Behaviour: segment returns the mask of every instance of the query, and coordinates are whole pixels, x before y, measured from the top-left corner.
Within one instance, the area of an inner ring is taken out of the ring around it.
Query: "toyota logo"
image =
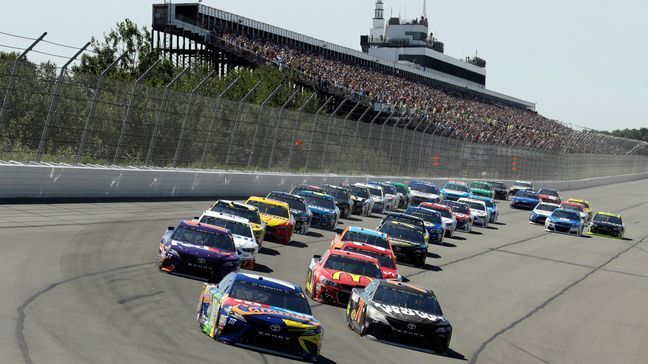
[[[206,259],[204,258],[198,258],[197,261],[199,264],[203,264],[206,263]]]
[[[413,323],[409,323],[407,326],[408,329],[412,331],[416,329],[416,325]]]
[[[279,332],[281,330],[281,326],[277,324],[274,324],[270,326],[271,331],[275,332]]]

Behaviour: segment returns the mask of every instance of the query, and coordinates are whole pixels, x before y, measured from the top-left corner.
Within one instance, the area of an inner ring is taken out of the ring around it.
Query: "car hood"
[[[374,279],[366,276],[353,274],[346,272],[342,271],[338,271],[330,269],[322,268],[321,272],[324,277],[335,282],[335,283],[355,287],[365,287],[370,284]]]
[[[449,324],[449,322],[442,316],[420,311],[396,306],[379,303],[372,303],[371,306],[381,313],[385,314],[386,317],[393,318],[398,320],[424,324]]]
[[[442,192],[444,194],[460,195],[465,196],[469,195],[469,192],[465,192],[456,190],[448,189],[443,189]]]
[[[255,239],[239,235],[233,235],[234,239],[234,242],[237,248],[243,249],[244,248],[254,248],[258,247],[258,244],[257,244]]]
[[[533,213],[537,215],[544,216],[548,217],[549,216],[553,213],[552,211],[536,210],[534,208]]]
[[[439,197],[439,195],[435,194],[422,192],[418,191],[411,191],[412,196],[421,197],[429,199],[438,199]]]
[[[234,252],[230,252],[228,251],[210,247],[194,245],[174,240],[172,240],[171,248],[179,253],[183,253],[189,255],[198,257],[211,259],[234,260],[238,259],[238,255]]]
[[[288,223],[290,219],[272,215],[266,214],[262,214],[263,221],[268,225],[266,226],[274,227],[284,225]]]
[[[574,220],[563,218],[558,218],[550,216],[549,219],[551,222],[556,223],[564,223],[572,225],[579,225],[581,224],[581,220]]]
[[[597,221],[592,221],[592,224],[597,226],[601,226],[617,228],[621,228],[624,226],[622,225],[609,222]]]
[[[336,211],[332,209],[329,209],[317,206],[309,206],[310,211],[315,215],[328,215],[335,214]]]
[[[303,331],[321,329],[321,323],[311,315],[304,314],[273,306],[259,304],[255,304],[232,298],[228,298],[222,303],[222,308],[231,315],[234,314],[243,316],[249,324],[262,326],[279,325],[283,328],[288,328],[289,331]]]
[[[405,247],[415,247],[419,246],[423,247],[425,245],[423,244],[419,244],[419,243],[401,239],[398,239],[391,237],[391,241],[392,245],[398,247],[398,246]]]
[[[517,197],[513,197],[513,201],[528,202],[539,202],[540,200],[536,198],[524,197],[519,197],[515,196]]]
[[[547,200],[556,201],[560,200],[560,198],[555,196],[542,194],[538,196],[540,197],[539,198],[543,200]]]

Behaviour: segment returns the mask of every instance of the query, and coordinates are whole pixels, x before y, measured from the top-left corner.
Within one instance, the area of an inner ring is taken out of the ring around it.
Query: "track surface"
[[[450,358],[363,339],[346,328],[343,309],[316,304],[313,311],[326,327],[321,361],[401,363],[422,362],[458,363],[462,361],[484,363],[641,363],[648,357],[648,238],[648,180],[569,192],[568,195],[590,199],[596,209],[623,212],[627,227],[626,241],[598,238],[579,238],[545,233],[541,227],[527,224],[528,213],[511,210],[506,203],[500,203],[502,224],[446,240],[446,246],[431,246],[427,269],[404,267],[400,269],[412,282],[435,290],[454,329]],[[287,359],[219,344],[199,332],[195,320],[195,307],[202,282],[157,272],[154,263],[160,237],[166,226],[175,224],[179,218],[191,218],[209,206],[209,201],[198,202],[43,205],[0,205],[0,291],[0,363],[94,363],[283,362]],[[333,236],[331,232],[316,231],[310,236],[297,236],[291,247],[268,243],[259,258],[259,272],[303,285],[308,261],[313,254],[321,254]],[[344,220],[342,225],[377,226],[377,218]]]

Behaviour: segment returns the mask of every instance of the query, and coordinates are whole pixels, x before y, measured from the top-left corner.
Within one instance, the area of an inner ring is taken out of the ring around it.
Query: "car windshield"
[[[485,205],[475,202],[469,201],[468,202],[464,202],[469,205],[470,208],[476,210],[484,211],[486,210]]]
[[[202,223],[222,227],[228,229],[232,234],[251,238],[254,237],[248,224],[243,223],[210,216],[203,216],[200,221]]]
[[[445,189],[459,191],[464,192],[468,192],[468,190],[467,186],[458,184],[454,184],[450,183],[445,186]]]
[[[289,217],[289,213],[287,209],[281,206],[273,205],[258,201],[248,201],[248,205],[249,204],[258,208],[260,212],[269,215],[287,218]]]
[[[237,280],[233,286],[231,291],[229,297],[246,301],[258,303],[285,309],[296,312],[311,315],[310,307],[307,300],[303,294],[292,290],[269,286],[252,282],[241,280]]]
[[[387,285],[380,285],[374,294],[373,299],[375,302],[387,305],[400,307],[438,315],[443,315],[437,301],[431,295],[398,288]]]
[[[440,214],[436,214],[431,212],[427,212],[419,209],[415,209],[409,208],[405,213],[412,216],[418,217],[422,219],[427,222],[429,222],[435,224],[441,224],[441,218]]]
[[[339,271],[374,278],[382,278],[382,274],[378,266],[371,262],[346,256],[334,255],[330,255],[325,263],[324,268],[336,271]]]
[[[349,198],[349,194],[346,190],[327,187],[329,188],[325,188],[326,192],[337,199],[344,200],[348,200]]]
[[[593,220],[597,222],[605,222],[620,225],[622,225],[622,221],[619,217],[607,215],[599,214],[597,214],[594,218]]]
[[[517,197],[530,198],[538,198],[538,194],[532,191],[525,190],[521,190],[517,192],[515,196]]]
[[[470,213],[470,208],[468,205],[462,204],[452,204],[451,207],[453,212],[462,214],[469,215]]]
[[[495,207],[495,203],[491,200],[484,200],[484,202],[488,208],[493,208]]]
[[[563,210],[558,210],[560,211],[556,211],[551,215],[556,218],[561,218],[573,220],[579,220],[580,216],[576,213],[571,212]]]
[[[377,196],[381,197],[383,195],[382,190],[381,188],[373,187],[369,188],[370,191],[372,196]]]
[[[541,189],[538,193],[538,194],[551,196],[555,197],[559,197],[559,195],[557,191],[549,189]]]
[[[291,192],[291,194],[297,195],[301,192],[306,191],[320,192],[320,189],[307,186],[296,186]]]
[[[422,245],[425,244],[425,237],[423,233],[420,229],[415,229],[402,225],[388,223],[383,225],[379,230],[394,239],[395,239],[408,241]]]
[[[572,201],[574,202],[582,205],[586,207],[584,208],[589,208],[589,204],[583,201]]]
[[[306,207],[305,203],[301,200],[293,198],[286,197],[281,195],[274,194],[270,194],[267,198],[278,201],[284,202],[288,204],[290,209],[300,211],[305,211]]]
[[[552,212],[558,208],[557,206],[554,206],[546,204],[539,204],[536,208],[537,210],[542,211],[547,211]]]
[[[470,186],[471,188],[476,189],[490,190],[492,189],[490,185],[486,183],[476,182],[478,183],[472,183]]]
[[[246,208],[233,208],[227,205],[218,204],[212,208],[212,211],[219,212],[227,214],[241,217],[247,219],[252,223],[261,224],[261,219],[258,211],[254,210],[250,210]]]
[[[452,214],[450,210],[433,208],[431,207],[424,207],[431,209],[440,213],[442,217],[448,218],[450,219],[452,218]]]
[[[494,187],[492,188],[501,189],[506,189],[506,184],[499,182],[490,182],[490,184]]]
[[[396,267],[392,258],[392,257],[386,254],[365,250],[351,246],[347,246],[344,250],[347,251],[363,254],[377,259],[382,267],[391,269],[395,269]]]
[[[532,184],[528,182],[518,181],[516,181],[514,185],[519,187],[532,188]]]
[[[230,251],[236,251],[235,245],[231,236],[226,234],[205,230],[195,227],[187,227],[183,226],[177,228],[170,239],[198,246],[203,246],[225,250]]]
[[[574,205],[562,205],[561,208],[568,210],[576,211],[580,212],[584,212],[584,208],[582,206]]]
[[[335,202],[332,200],[318,197],[314,196],[304,196],[307,205],[310,206],[318,207],[333,210],[335,209]]]
[[[380,236],[373,235],[360,233],[359,232],[347,231],[341,238],[342,241],[349,241],[363,243],[380,247],[387,249],[391,249],[390,245],[387,239]]]
[[[365,188],[358,187],[354,186],[348,187],[351,194],[356,196],[360,198],[365,198],[363,199],[369,198],[369,194],[367,189]]]
[[[436,195],[440,194],[438,187],[437,187],[433,185],[421,183],[414,183],[410,188],[411,190],[430,194],[436,194]]]

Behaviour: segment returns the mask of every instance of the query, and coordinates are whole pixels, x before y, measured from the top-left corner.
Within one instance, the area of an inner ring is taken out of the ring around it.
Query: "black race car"
[[[326,193],[334,197],[338,208],[340,211],[340,218],[348,219],[351,214],[351,210],[353,205],[353,202],[351,198],[351,195],[348,190],[344,188],[339,186],[329,185],[324,185],[320,186],[326,191]]]
[[[345,188],[349,193],[353,203],[352,208],[352,213],[357,214],[363,216],[368,216],[372,214],[374,204],[369,189],[362,187],[351,185],[346,184],[339,187]]]
[[[508,200],[509,196],[509,191],[508,187],[505,183],[496,181],[489,181],[488,183],[491,185],[495,193],[495,199],[502,200]]]
[[[389,222],[395,221],[413,225],[421,228],[426,229],[425,221],[421,218],[416,216],[409,215],[402,213],[390,212],[383,218],[378,228],[379,229],[383,225]]]
[[[313,214],[305,203],[304,197],[283,192],[274,191],[267,195],[267,198],[270,199],[283,202],[288,203],[291,214],[295,220],[295,233],[302,234],[308,234]]]
[[[444,354],[449,350],[452,333],[452,326],[443,316],[443,312],[433,292],[404,283],[381,280],[375,280],[364,289],[354,288],[346,309],[346,318],[348,326],[361,336],[370,335],[379,340],[383,340],[405,345],[414,346]]]

